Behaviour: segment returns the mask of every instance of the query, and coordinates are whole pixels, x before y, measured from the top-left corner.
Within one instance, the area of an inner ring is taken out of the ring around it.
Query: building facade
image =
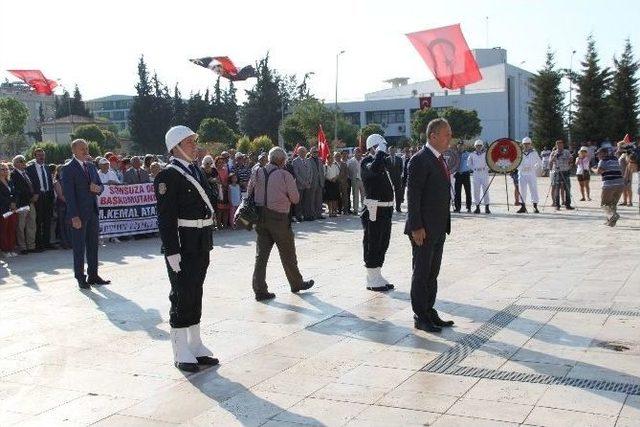
[[[386,82],[393,84],[390,88],[366,94],[363,101],[339,103],[339,107],[353,124],[361,127],[371,123],[380,124],[385,131],[385,137],[392,142],[405,138],[411,138],[411,116],[420,108],[421,102],[425,102],[435,109],[443,109],[451,107],[476,111],[481,121],[482,131],[480,138],[490,142],[498,138],[509,137],[518,140],[530,134],[530,110],[529,105],[532,98],[529,82],[533,74],[525,70],[507,63],[507,53],[505,49],[495,48],[493,49],[474,49],[473,53],[479,66],[483,79],[459,90],[450,90],[442,89],[436,80],[409,83],[407,78],[390,79]]]
[[[111,95],[105,97],[93,99],[85,102],[85,105],[94,116],[105,119],[117,126],[119,131],[128,130],[129,124],[129,112],[132,106],[134,97],[129,95]]]
[[[104,119],[98,118],[89,118],[87,117],[74,115],[51,120],[41,123],[43,141],[52,142],[59,144],[69,144],[72,139],[72,135],[79,126],[88,125],[96,125],[102,129],[106,130],[112,123]]]
[[[29,114],[25,126],[24,133],[30,143],[36,142],[35,135],[39,130],[42,121],[46,121],[55,117],[55,96],[51,95],[40,95],[36,93],[27,85],[23,83],[11,83],[7,82],[0,84],[0,98],[10,98],[15,99],[21,102],[27,107]]]

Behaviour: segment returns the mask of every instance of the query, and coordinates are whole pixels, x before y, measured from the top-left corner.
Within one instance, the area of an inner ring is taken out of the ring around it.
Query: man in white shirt
[[[364,190],[361,175],[361,164],[362,156],[360,148],[355,148],[353,157],[347,161],[348,174],[351,184],[352,200],[353,211],[356,216],[359,212],[359,203],[363,202]]]
[[[105,158],[100,158],[98,163],[99,167],[98,175],[102,184],[109,184],[107,185],[119,184],[121,183],[114,170],[110,169],[110,162]]]

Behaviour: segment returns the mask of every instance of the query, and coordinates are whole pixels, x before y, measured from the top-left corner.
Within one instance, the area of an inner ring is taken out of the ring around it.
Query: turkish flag
[[[40,94],[49,95],[53,95],[53,90],[57,85],[56,81],[47,79],[40,70],[7,70],[11,73],[22,80],[34,89],[36,93]]]
[[[433,73],[442,88],[457,89],[481,80],[482,75],[461,31],[459,23],[451,26],[437,28],[424,31],[407,34],[407,36],[424,61]]]
[[[320,124],[318,132],[318,157],[324,161],[327,159],[330,154],[330,149],[324,132]]]

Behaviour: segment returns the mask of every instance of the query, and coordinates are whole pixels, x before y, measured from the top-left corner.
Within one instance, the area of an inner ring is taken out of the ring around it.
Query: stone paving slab
[[[402,231],[405,214],[396,214],[384,273],[395,280],[396,291],[383,295],[365,291],[361,255],[361,226],[356,216],[295,225],[299,263],[304,276],[317,280],[312,292],[290,294],[277,255],[269,264],[267,279],[278,298],[265,304],[253,301],[250,284],[256,235],[243,231],[217,233],[204,295],[202,327],[203,337],[222,361],[219,367],[187,375],[173,368],[168,333],[168,281],[157,238],[106,245],[100,249],[101,273],[114,283],[81,293],[74,284],[69,251],[53,251],[0,261],[0,425],[210,426],[391,425],[562,425],[632,426],[640,417],[640,376],[640,217],[637,206],[619,208],[622,218],[614,229],[605,226],[597,202],[577,202],[577,210],[520,215],[506,209],[504,189],[492,188],[492,215],[453,215],[453,233],[447,240],[439,284],[438,309],[457,326],[436,335],[414,330],[409,298],[410,246]],[[593,197],[598,200],[599,181],[593,180]],[[548,187],[548,179],[540,179],[541,195]]]

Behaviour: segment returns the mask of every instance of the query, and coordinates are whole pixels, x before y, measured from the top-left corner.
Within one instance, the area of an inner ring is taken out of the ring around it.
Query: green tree
[[[615,141],[621,140],[626,133],[632,136],[638,136],[638,117],[639,113],[638,106],[639,99],[638,86],[638,79],[636,76],[640,64],[634,60],[632,46],[628,38],[625,43],[625,47],[620,59],[614,58],[614,64],[615,68],[612,80],[610,93],[607,99],[610,113],[609,118],[610,127],[609,136]]]
[[[208,103],[202,96],[199,92],[191,95],[186,104],[185,120],[184,124],[192,129],[197,129],[202,121],[206,118],[209,112],[209,107]]]
[[[286,150],[291,150],[298,144],[306,146],[307,138],[302,126],[300,122],[296,116],[290,115],[285,118],[280,127],[280,132],[283,138]]]
[[[223,93],[221,103],[221,113],[220,118],[225,121],[228,126],[236,133],[239,133],[238,113],[239,111],[236,94],[236,89],[234,83],[230,80],[228,89]]]
[[[205,118],[200,124],[197,131],[199,138],[202,142],[221,142],[228,146],[233,146],[238,138],[231,128],[222,120],[218,118]]]
[[[152,95],[152,112],[151,116],[152,126],[150,134],[151,138],[150,144],[146,148],[146,152],[159,153],[166,151],[164,141],[164,137],[171,125],[173,117],[173,100],[166,85],[162,84],[158,78],[157,73],[154,73],[151,82],[153,90]]]
[[[277,73],[269,67],[269,54],[259,61],[256,68],[257,72],[257,80],[255,86],[251,89],[246,91],[247,98],[240,110],[240,129],[242,133],[254,138],[260,135],[267,135],[272,141],[277,140],[280,121],[282,117],[282,96],[280,90],[280,78]]]
[[[70,101],[71,105],[71,114],[74,115],[88,117],[92,117],[91,113],[86,107],[79,89],[77,85],[75,85],[73,97]]]
[[[139,81],[135,86],[137,94],[134,98],[129,117],[129,123],[130,133],[137,150],[145,152],[151,152],[158,142],[154,140],[156,132],[153,128],[154,124],[154,103],[153,88],[151,84],[146,64],[144,61],[144,56],[141,56],[138,65],[138,75]]]
[[[476,111],[474,110],[465,110],[451,107],[446,109],[442,113],[442,117],[448,121],[452,129],[453,137],[465,141],[478,136],[482,131],[482,127]]]
[[[384,137],[384,130],[379,124],[371,123],[361,128],[359,134],[359,138],[362,144],[366,149],[366,141],[369,136],[373,134],[379,134]]]
[[[118,146],[118,141],[117,134],[111,130],[102,130],[104,137],[104,141],[101,145],[101,149],[105,152],[107,151],[111,151],[115,150]]]
[[[530,85],[533,95],[530,105],[531,109],[532,134],[534,144],[539,151],[550,145],[558,139],[564,138],[563,115],[563,102],[564,96],[560,88],[563,73],[555,67],[554,54],[549,46],[546,53],[546,63],[530,81]]]
[[[577,92],[576,101],[577,109],[571,131],[575,140],[579,143],[590,141],[600,142],[606,139],[609,130],[608,121],[608,109],[606,97],[606,91],[609,83],[610,73],[608,68],[601,69],[593,37],[590,35],[587,39],[587,52],[584,60],[581,64],[583,68],[580,74],[571,75],[577,85]]]
[[[88,142],[96,142],[99,146],[103,145],[106,139],[102,129],[96,125],[83,125],[77,127],[71,137],[72,141],[74,139],[80,138],[84,139]]]
[[[7,154],[15,154],[21,151],[26,142],[23,134],[27,119],[29,114],[28,110],[24,104],[12,98],[0,98],[0,149]]]
[[[42,148],[46,154],[46,159],[48,163],[63,164],[68,160],[72,158],[71,148],[70,144],[58,144],[50,142],[42,142],[30,146],[24,154],[27,160],[33,159],[34,155],[33,153],[36,148]],[[102,154],[101,148],[96,142],[89,142],[88,146],[90,155],[94,158]]]
[[[251,144],[251,140],[245,135],[238,139],[236,146],[236,150],[245,154],[250,152],[251,150],[252,145]]]
[[[426,142],[426,129],[429,122],[434,119],[439,117],[438,113],[435,109],[431,108],[424,108],[416,111],[413,115],[411,124],[412,128],[412,137],[413,141],[417,144]]]
[[[268,152],[274,145],[271,138],[266,135],[262,135],[253,139],[251,143],[251,151],[255,153],[262,152]]]
[[[60,118],[69,116],[71,111],[70,106],[71,108],[71,97],[68,91],[65,88],[61,96],[56,96],[54,101],[55,109],[55,117]]]
[[[173,126],[180,125],[184,124],[186,112],[185,104],[181,97],[181,94],[178,87],[178,84],[176,83],[172,100],[172,112],[173,114],[171,124]]]

